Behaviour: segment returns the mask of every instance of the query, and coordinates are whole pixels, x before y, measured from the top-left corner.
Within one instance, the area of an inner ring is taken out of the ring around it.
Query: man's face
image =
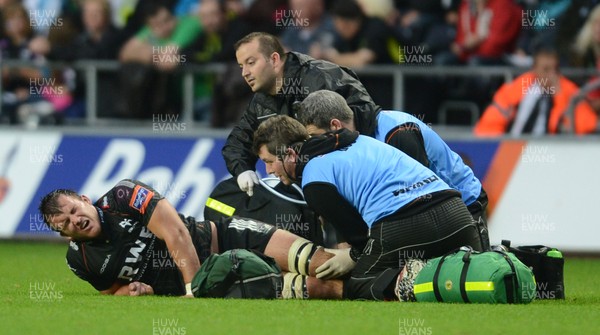
[[[333,20],[335,29],[344,40],[350,40],[356,36],[359,31],[361,26],[361,22],[360,20],[344,18],[340,17],[334,17]]]
[[[259,50],[259,43],[258,39],[255,39],[250,42],[241,45],[236,52],[237,61],[242,71],[242,75],[245,80],[252,90],[254,92],[273,93],[277,77],[273,61],[271,59],[267,59]]]
[[[85,28],[89,31],[95,32],[101,30],[106,26],[107,20],[104,10],[102,6],[99,2],[93,1],[95,2],[85,2],[83,6],[82,14],[82,18]]]
[[[48,220],[51,227],[56,230],[60,231],[62,235],[70,238],[73,240],[89,240],[100,236],[101,230],[100,222],[98,213],[96,209],[92,204],[90,198],[81,195],[81,199],[72,196],[60,195],[57,200],[61,213],[53,216]]]
[[[537,56],[533,70],[533,71],[538,79],[539,85],[546,87],[556,85],[558,78],[558,60],[555,56],[549,55],[541,54]]]
[[[176,24],[176,20],[174,16],[165,8],[161,8],[155,15],[147,19],[147,23],[154,36],[158,38],[165,39],[171,36],[175,28]]]
[[[202,1],[199,10],[199,17],[206,32],[212,33],[216,33],[220,31],[223,24],[226,19],[217,1]]]
[[[258,157],[265,163],[266,167],[266,172],[274,175],[279,178],[281,182],[285,185],[291,185],[293,181],[288,174],[288,170],[292,175],[295,175],[295,168],[296,166],[294,158],[288,155],[283,155],[282,160],[275,155],[270,153],[265,145],[260,147]]]

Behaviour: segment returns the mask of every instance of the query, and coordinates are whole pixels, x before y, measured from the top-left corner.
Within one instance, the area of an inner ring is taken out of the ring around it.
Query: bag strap
[[[438,285],[439,276],[441,269],[443,263],[447,257],[456,253],[459,251],[466,251],[468,254],[467,258],[469,258],[471,253],[473,250],[472,246],[463,246],[452,250],[443,255],[440,260],[435,271],[432,281],[434,294],[438,302],[444,302],[440,292]],[[463,271],[466,280],[466,272],[468,269],[468,264],[466,270],[463,265]],[[467,302],[469,301],[466,297],[466,289],[465,292],[465,296],[462,298]],[[461,297],[462,293],[464,284],[461,283]],[[463,281],[462,279],[463,273],[461,273],[461,282]],[[463,262],[465,257],[463,256]]]
[[[438,285],[438,281],[441,268],[444,261],[447,255],[444,255],[440,260],[436,269],[432,280],[433,286],[433,291],[437,301],[439,302],[443,302],[443,299],[440,293],[440,291]]]
[[[509,265],[511,269],[511,273],[504,276],[504,282],[506,290],[507,303],[516,303],[516,289],[518,285],[516,282],[517,280],[517,276],[516,269],[513,262],[510,258],[505,252],[494,250],[494,252],[501,254],[506,261]]]
[[[454,254],[459,251],[464,249],[465,247],[460,247],[452,250],[443,255],[440,260],[435,271],[434,275],[432,279],[433,289],[434,294],[438,302],[443,302],[443,299],[440,293],[440,291],[438,285],[439,276],[441,269],[442,265],[447,257]],[[469,249],[467,250],[471,250],[473,249],[469,246],[465,246]]]
[[[464,302],[466,303],[470,303],[470,302],[467,295],[466,288],[466,280],[471,258],[470,257],[473,250],[471,249],[464,254],[462,259],[463,263],[463,267],[461,271],[460,278],[460,290],[461,296]]]
[[[222,281],[216,285],[210,290],[206,293],[210,297],[225,297],[226,293],[236,281],[240,280],[242,292],[242,298],[246,296],[245,288],[241,277],[239,273],[240,261],[236,254],[235,250],[232,250],[230,254],[230,258],[232,262],[232,268]]]

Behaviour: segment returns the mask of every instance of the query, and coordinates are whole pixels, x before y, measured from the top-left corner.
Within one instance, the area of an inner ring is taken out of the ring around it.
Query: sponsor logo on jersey
[[[131,281],[137,276],[142,277],[146,264],[142,264],[141,265],[144,253],[153,250],[154,236],[146,227],[142,227],[139,237],[131,247],[125,259],[125,265],[121,269],[117,278]]]
[[[154,194],[153,192],[137,184],[134,189],[132,197],[129,204],[131,207],[137,210],[141,213],[144,214],[147,207]]]
[[[261,233],[265,233],[274,227],[272,226],[258,221],[252,220],[248,220],[236,218],[232,218],[231,222],[230,222],[228,227],[235,229],[240,231],[249,230]]]
[[[108,201],[107,197],[103,197],[102,202],[101,208],[104,209],[108,209],[109,207]]]
[[[120,228],[121,227],[129,233],[133,233],[132,232],[138,222],[136,221],[133,223],[132,224],[132,219],[125,218],[127,219],[123,219],[119,224]],[[129,229],[126,228],[129,226]]]
[[[109,261],[110,261],[111,255],[112,254],[108,254],[108,255],[105,260],[100,270],[101,275],[106,269],[106,267]]]

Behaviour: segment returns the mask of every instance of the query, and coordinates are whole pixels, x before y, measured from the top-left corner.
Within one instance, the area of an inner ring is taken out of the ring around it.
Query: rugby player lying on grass
[[[284,278],[282,298],[303,298],[340,299],[342,295],[342,282],[338,280],[322,280],[315,278],[316,268],[327,263],[334,255],[308,241],[289,232],[255,220],[239,218],[224,219],[219,222],[201,221],[179,214],[171,204],[152,188],[138,181],[125,179],[121,181],[94,203],[88,197],[69,190],[59,189],[47,194],[41,201],[39,209],[48,225],[70,240],[66,258],[68,267],[78,276],[103,294],[139,296],[148,294],[192,296],[190,283],[204,260],[212,253],[219,253],[233,248],[256,249],[273,258],[286,274]]]

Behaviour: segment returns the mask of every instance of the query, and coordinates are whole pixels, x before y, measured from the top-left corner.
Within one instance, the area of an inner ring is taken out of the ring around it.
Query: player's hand
[[[349,272],[354,268],[356,264],[350,256],[350,248],[344,249],[327,249],[326,247],[325,251],[334,254],[334,256],[316,269],[316,277],[320,279],[328,279],[337,278],[344,275]]]
[[[259,183],[258,176],[255,171],[249,170],[242,172],[237,178],[237,182],[240,189],[248,194],[248,196],[252,196],[253,194],[253,187],[257,184]]]
[[[138,282],[136,281],[129,284],[129,295],[132,296],[154,295],[154,292],[151,286],[144,283]]]

